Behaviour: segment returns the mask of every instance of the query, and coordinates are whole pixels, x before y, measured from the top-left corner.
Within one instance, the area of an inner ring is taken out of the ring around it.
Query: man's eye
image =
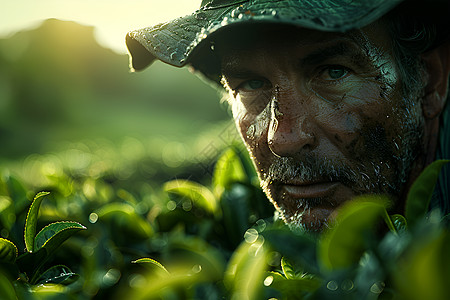
[[[253,80],[249,80],[241,84],[238,89],[250,91],[261,89],[265,86],[265,81],[257,79],[251,79]]]
[[[349,71],[348,69],[342,66],[330,66],[326,68],[325,68],[321,74],[322,79],[327,80],[338,80],[348,75]]]

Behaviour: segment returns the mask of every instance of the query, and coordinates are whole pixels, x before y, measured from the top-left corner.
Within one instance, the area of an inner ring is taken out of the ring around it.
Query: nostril
[[[275,156],[280,157],[292,157],[296,156],[302,152],[312,151],[316,145],[316,138],[314,134],[310,131],[303,130],[299,124],[281,124],[284,122],[280,122],[274,130],[270,130],[267,139],[268,146],[270,150]]]

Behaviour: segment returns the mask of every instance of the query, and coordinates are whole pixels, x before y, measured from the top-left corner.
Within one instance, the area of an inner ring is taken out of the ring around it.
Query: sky
[[[52,18],[77,22],[84,25],[94,26],[97,40],[104,46],[110,48],[119,53],[126,53],[125,36],[128,31],[149,26],[191,13],[200,7],[201,0],[1,0],[0,9],[0,38],[5,38],[21,30],[35,28],[45,19]]]

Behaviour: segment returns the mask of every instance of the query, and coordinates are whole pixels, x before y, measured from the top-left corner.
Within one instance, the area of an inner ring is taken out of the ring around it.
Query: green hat
[[[412,3],[417,7],[416,14],[423,12],[423,6],[432,7],[431,2],[440,4],[445,6],[444,13],[446,21],[450,18],[448,11],[450,0],[424,0],[418,1],[406,0],[283,0],[279,1],[269,0],[203,0],[200,9],[189,15],[158,25],[129,32],[126,37],[126,41],[130,54],[130,65],[135,70],[142,70],[157,59],[174,66],[181,67],[188,64],[199,70],[210,79],[216,82],[220,81],[220,75],[209,54],[213,38],[218,34],[239,24],[269,24],[273,23],[290,25],[322,31],[335,32],[343,32],[368,25],[384,15],[402,2],[408,5]],[[448,20],[445,26],[448,33]],[[438,11],[433,7],[434,12]]]

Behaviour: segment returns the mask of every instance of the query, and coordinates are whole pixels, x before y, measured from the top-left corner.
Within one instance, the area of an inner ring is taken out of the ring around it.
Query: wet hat
[[[200,9],[189,15],[153,26],[129,32],[126,37],[126,41],[130,54],[130,64],[132,69],[141,71],[157,59],[171,65],[178,67],[189,65],[202,72],[208,78],[216,82],[220,81],[220,73],[211,58],[210,53],[214,39],[218,34],[238,25],[251,24],[284,24],[322,31],[335,32],[344,32],[370,24],[395,8],[408,6],[408,11],[413,11],[414,15],[425,16],[429,19],[437,19],[432,15],[438,13],[445,16],[446,23],[440,26],[445,26],[448,34],[450,14],[450,0],[324,0],[202,0]],[[436,9],[435,5],[440,5],[444,8]],[[407,10],[402,7],[402,13]]]

